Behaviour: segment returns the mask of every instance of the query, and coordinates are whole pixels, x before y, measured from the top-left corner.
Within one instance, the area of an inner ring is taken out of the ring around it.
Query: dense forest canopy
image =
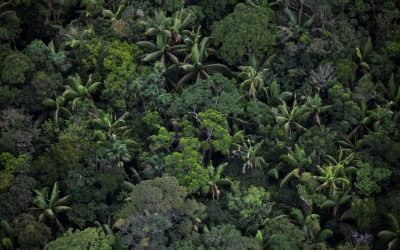
[[[334,249],[340,250],[400,249],[400,51],[400,0],[81,0],[0,0],[0,249],[94,250],[119,249],[273,249],[285,250]]]

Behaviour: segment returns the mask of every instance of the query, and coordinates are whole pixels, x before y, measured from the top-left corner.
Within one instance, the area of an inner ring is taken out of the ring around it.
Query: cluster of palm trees
[[[291,107],[286,104],[288,103],[281,98],[281,104],[271,109],[275,117],[276,123],[281,127],[291,136],[293,130],[302,131],[307,130],[302,124],[312,117],[315,123],[319,126],[321,126],[321,119],[320,114],[330,109],[333,105],[323,105],[320,97],[318,93],[313,96],[315,97],[307,96],[304,104],[299,105],[295,96]]]
[[[54,92],[54,99],[47,98],[43,101],[43,105],[50,108],[54,110],[54,120],[56,125],[59,125],[60,118],[62,114],[69,116],[71,116],[71,113],[66,106],[67,102],[71,102],[71,106],[73,111],[77,107],[78,103],[85,102],[89,103],[93,107],[95,107],[92,99],[92,95],[99,89],[102,84],[101,82],[94,82],[92,75],[88,76],[88,81],[84,84],[81,77],[77,73],[76,76],[69,76],[70,84],[66,86],[66,90],[62,93],[64,94],[58,96]]]
[[[193,25],[195,17],[191,12],[184,10],[180,10],[172,17],[167,17],[163,11],[156,11],[154,17],[143,21],[142,24],[146,30],[144,34],[153,40],[141,41],[136,44],[146,49],[149,52],[145,54],[142,60],[145,62],[160,61],[167,69],[167,74],[173,72],[179,71],[183,74],[178,81],[170,81],[175,89],[181,89],[184,85],[193,80],[197,81],[208,77],[215,72],[219,72],[225,74],[231,74],[231,70],[225,65],[217,63],[207,63],[206,60],[210,55],[216,54],[216,51],[209,46],[211,41],[209,37],[202,37],[200,26],[195,31]]]

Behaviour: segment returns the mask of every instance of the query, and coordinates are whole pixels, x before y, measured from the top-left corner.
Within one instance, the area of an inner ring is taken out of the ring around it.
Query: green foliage
[[[228,131],[228,124],[226,118],[222,114],[217,111],[209,109],[205,111],[198,114],[198,118],[200,121],[199,128],[203,131],[207,131],[207,136],[208,136],[207,140],[211,140],[211,143],[207,142],[208,145],[202,147],[208,150],[213,150],[219,152],[224,155],[228,155],[230,146],[232,142],[232,139]],[[204,142],[203,145],[207,145]]]
[[[380,167],[374,167],[367,163],[360,161],[356,161],[357,171],[357,180],[355,184],[354,184],[360,194],[364,195],[369,196],[375,193],[379,193],[381,190],[381,185],[390,177],[392,173],[389,169]]]
[[[221,21],[215,24],[212,31],[212,37],[216,45],[220,47],[219,54],[228,64],[232,65],[241,60],[249,49],[253,54],[271,53],[276,41],[274,18],[275,20],[274,12],[268,8],[258,7],[254,7],[243,4],[238,4],[235,8],[234,12],[228,15]]]
[[[129,202],[124,205],[121,211],[121,217],[125,218],[133,214],[142,214],[147,212],[152,213],[157,213],[166,214],[181,208],[191,200],[185,200],[185,197],[189,194],[186,188],[179,185],[177,179],[173,177],[166,176],[161,178],[157,178],[153,180],[142,181],[140,184],[136,185],[130,194]]]
[[[168,238],[165,234],[168,230],[172,230],[173,223],[172,223],[171,219],[166,216],[156,213],[145,216],[133,216],[126,219],[124,225],[119,229],[123,232],[122,237],[123,246],[127,248],[146,249],[146,248],[153,249],[157,249],[164,248],[168,243]]]
[[[235,228],[235,226],[228,224],[224,224],[212,228],[204,234],[203,239],[204,245],[210,249],[233,249],[237,250],[242,249],[262,249],[261,245],[254,239],[249,237],[242,236],[241,232]]]
[[[271,219],[266,222],[265,227],[263,231],[263,236],[264,234],[266,244],[268,249],[281,250],[301,249],[300,247],[306,239],[305,232],[296,226],[292,223],[286,218],[277,218],[275,219]]]
[[[82,138],[75,136],[70,137],[64,137],[60,138],[59,142],[52,145],[49,152],[39,156],[33,163],[33,171],[40,176],[39,180],[45,185],[50,185],[64,176],[71,170],[78,167],[82,164],[83,157],[88,154],[90,148],[90,144]]]
[[[6,152],[0,154],[0,191],[4,191],[4,190],[8,189],[9,186],[14,176],[13,177],[14,172],[23,170],[27,168],[30,160],[30,156],[28,154],[24,154],[17,156],[19,157],[15,157],[11,154]]]
[[[211,55],[215,54],[215,50],[209,47],[211,42],[210,37],[201,37],[200,25],[196,33],[194,32],[190,33],[190,38],[186,38],[185,42],[190,50],[191,53],[187,55],[183,64],[179,68],[183,70],[186,74],[176,83],[175,88],[180,89],[183,85],[187,83],[194,78],[196,82],[202,79],[207,79],[211,75],[215,73],[219,73],[223,74],[227,76],[231,76],[232,74],[231,70],[226,65],[218,63],[206,63],[207,58]]]
[[[159,1],[155,0],[154,2],[155,2],[163,6],[163,7],[166,11],[171,12],[171,13],[181,9],[184,7],[184,0],[173,0]]]
[[[256,98],[256,94],[263,88],[265,80],[265,74],[267,73],[267,69],[263,69],[259,71],[257,71],[251,66],[243,66],[239,69],[241,69],[241,74],[239,75],[243,80],[243,81],[240,85],[241,90],[242,89],[247,89],[245,94],[249,97]]]
[[[56,250],[79,249],[86,249],[93,250],[100,249],[109,250],[113,249],[115,238],[111,235],[107,235],[102,229],[91,227],[81,231],[69,229],[66,233],[59,237],[55,240],[47,244],[44,249],[49,250]]]
[[[270,214],[272,208],[272,204],[273,203],[269,202],[270,198],[270,194],[265,189],[261,187],[251,186],[247,188],[241,187],[238,182],[234,182],[232,186],[232,192],[227,195],[228,208],[236,214],[237,218],[237,226],[243,229],[253,231],[259,227],[259,226],[264,224],[265,220],[267,220]]]
[[[5,107],[11,104],[15,104],[17,103],[17,99],[22,91],[17,88],[16,88],[8,86],[0,86],[0,103],[1,107]]]
[[[129,106],[143,106],[144,109],[155,110],[159,111],[164,113],[172,101],[172,94],[166,90],[166,80],[163,74],[165,70],[162,65],[156,63],[150,72],[146,71],[141,72],[140,76],[134,80],[128,85],[128,89],[131,94],[129,101]]]
[[[13,180],[11,182],[7,191],[0,193],[0,213],[4,216],[10,218],[17,215],[22,212],[27,210],[31,205],[32,198],[32,193],[31,191],[35,186],[37,182],[34,178],[30,177],[25,174],[19,174],[14,176]]]
[[[95,221],[102,223],[108,223],[110,214],[115,214],[120,207],[123,197],[118,197],[120,194],[122,182],[125,180],[126,174],[122,168],[110,166],[113,162],[109,159],[107,155],[100,151],[98,156],[92,155],[89,156],[92,161],[94,157],[98,157],[98,164],[101,166],[93,166],[97,162],[69,171],[67,181],[66,192],[71,195],[69,206],[73,209],[68,211],[67,216],[70,222],[77,225],[81,229],[82,229],[90,225]],[[114,199],[113,203],[107,202],[112,199]]]
[[[59,93],[62,87],[63,81],[62,74],[58,72],[56,73],[47,73],[43,71],[36,71],[32,78],[32,81],[30,82],[32,89],[27,89],[32,92],[33,97],[29,103],[34,111],[39,110],[43,110],[42,102],[46,97],[53,96],[54,92]]]
[[[180,144],[182,148],[181,152],[174,152],[164,158],[167,173],[173,176],[176,176],[180,184],[189,188],[189,190],[194,191],[199,188],[208,184],[209,180],[207,169],[203,167],[202,162],[203,158],[199,151],[201,147],[200,141],[196,138],[187,138],[185,137],[180,139]]]
[[[355,79],[355,75],[357,66],[356,63],[349,59],[342,59],[338,61],[336,65],[336,71],[339,81],[343,83],[350,83],[354,81]]]
[[[5,220],[1,220],[0,229],[0,247],[4,248],[6,250],[13,250],[14,248],[13,238],[12,234],[12,230],[10,224]]]
[[[2,82],[7,83],[14,85],[20,85],[26,82],[30,77],[31,72],[34,70],[34,65],[29,57],[21,53],[17,52],[10,55],[5,58],[3,63],[2,72]]]
[[[343,214],[341,219],[348,219],[348,218],[356,220],[357,224],[357,226],[361,231],[366,232],[370,231],[371,227],[375,224],[377,219],[376,215],[377,209],[376,211],[375,201],[371,198],[361,198],[357,197],[355,198],[354,198],[351,204],[351,209]]]
[[[17,14],[12,8],[13,7],[11,2],[9,1],[2,1],[0,5],[0,41],[2,41],[9,42],[14,40],[22,30],[20,27],[21,21]]]
[[[128,97],[128,91],[127,89],[128,81],[132,79],[137,73],[137,64],[136,60],[140,52],[139,48],[136,45],[125,42],[120,42],[115,40],[105,46],[106,53],[104,57],[103,65],[106,72],[109,72],[104,82],[104,89],[102,92],[102,97],[110,102],[113,107],[121,109],[126,109],[126,100]]]
[[[219,74],[215,74],[207,79],[199,81],[192,85],[184,88],[180,96],[175,99],[171,104],[171,106],[168,110],[170,114],[177,115],[182,115],[194,111],[204,111],[208,109],[212,109],[218,111],[226,116],[231,114],[235,116],[239,114],[243,113],[242,103],[240,101],[241,95],[235,87],[236,83],[233,79],[229,80],[229,79]]]
[[[13,224],[13,229],[12,227],[13,234],[17,240],[21,250],[31,250],[29,249],[36,250],[43,249],[44,245],[50,240],[51,235],[51,231],[49,227],[42,223],[38,222],[32,215],[23,213],[14,219]]]
[[[188,193],[187,189],[179,185],[177,180],[173,177],[165,176],[165,177],[144,181],[134,186],[129,198],[129,202],[123,205],[119,218],[113,226],[119,229],[122,237],[122,241],[125,247],[165,247],[168,241],[181,238],[189,235],[194,231],[198,229],[198,224],[205,218],[205,206],[187,197]]]
[[[50,50],[46,44],[41,40],[34,40],[27,46],[25,50],[25,54],[34,62],[36,66],[41,68],[49,63],[48,60],[48,55],[50,54]]]
[[[103,54],[104,48],[104,44],[98,39],[94,39],[94,38],[85,42],[81,48],[80,46],[79,54],[78,54],[80,61],[80,63],[84,69],[88,71],[101,68]],[[78,29],[74,32],[79,33]]]
[[[208,185],[209,179],[207,168],[202,164],[211,160],[212,154],[220,153],[222,155],[227,156],[232,142],[232,138],[228,131],[228,124],[226,118],[220,113],[214,110],[206,110],[206,111],[193,114],[195,119],[192,123],[186,115],[182,121],[175,124],[182,127],[182,133],[176,133],[179,145],[174,152],[171,152],[174,133],[169,132],[163,127],[159,129],[159,134],[151,136],[150,139],[153,143],[150,147],[154,150],[163,150],[170,153],[164,157],[164,162],[166,166],[166,172],[171,175],[177,177],[180,184],[188,187],[191,192]]]

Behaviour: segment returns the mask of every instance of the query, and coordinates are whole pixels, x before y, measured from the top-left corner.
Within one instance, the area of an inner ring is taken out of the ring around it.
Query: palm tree
[[[303,105],[301,106],[297,105],[296,97],[295,95],[293,104],[291,108],[288,107],[286,102],[283,100],[281,100],[281,103],[283,103],[276,108],[273,108],[272,111],[275,115],[275,119],[277,123],[279,126],[283,126],[284,130],[290,134],[291,135],[292,128],[300,129],[302,130],[306,130],[306,128],[301,125],[300,122],[306,120],[310,114],[309,112],[308,114],[308,107],[307,107]]]
[[[189,31],[187,29],[191,27],[193,24],[196,18],[194,14],[186,9],[180,9],[182,10],[176,12],[172,20],[172,24],[171,28],[173,41],[175,43],[179,43],[182,39],[182,33]]]
[[[245,174],[247,170],[262,166],[265,162],[264,157],[260,156],[260,152],[262,144],[263,143],[256,143],[255,145],[253,140],[247,139],[248,140],[243,140],[243,144],[236,144],[236,145],[238,149],[233,152],[234,154],[238,154],[244,162],[242,169],[243,174],[244,172]]]
[[[208,37],[201,38],[200,31],[200,26],[196,33],[191,33],[191,38],[185,38],[185,44],[191,46],[191,52],[186,58],[180,68],[187,72],[178,82],[176,85],[178,89],[182,87],[185,83],[194,78],[198,81],[202,79],[207,78],[214,72],[219,72],[227,75],[231,75],[231,70],[225,65],[217,63],[211,64],[205,64],[206,58],[211,54],[215,54],[215,50],[209,47],[210,42],[210,38]]]
[[[171,40],[169,39],[164,39],[159,42],[155,43],[151,41],[140,41],[136,43],[140,46],[147,48],[151,50],[152,52],[145,54],[144,58],[141,60],[145,62],[149,62],[160,59],[161,64],[166,65],[167,60],[168,60],[174,64],[179,64],[179,61],[177,52],[181,51],[186,46],[182,45],[171,45]]]
[[[129,146],[130,146],[136,143],[133,140],[129,139],[122,139],[122,140],[115,138],[117,137],[112,137],[111,140],[111,145],[110,149],[107,150],[107,157],[117,163],[117,167],[122,167],[124,166],[124,162],[128,162],[132,159],[131,150],[129,150]]]
[[[356,55],[359,61],[359,68],[361,68],[365,73],[370,71],[370,67],[368,63],[365,61],[370,57],[373,47],[371,37],[368,37],[368,38],[364,45],[362,49],[361,49],[358,47],[355,49]]]
[[[168,18],[163,11],[155,11],[155,14],[153,18],[149,18],[148,17],[146,21],[141,21],[140,23],[145,27],[146,31],[145,30],[145,35],[156,38],[156,42],[158,49],[163,44],[168,44],[168,40],[171,39],[172,35],[171,30],[172,20],[169,16]]]
[[[371,121],[371,117],[369,117],[367,112],[368,110],[367,103],[362,100],[361,100],[357,102],[357,103],[360,110],[360,116],[357,118],[352,120],[355,126],[349,134],[349,137],[353,137],[355,141],[356,141],[363,136],[366,132],[370,130],[368,126],[369,125]]]
[[[122,132],[126,133],[128,128],[125,124],[126,124],[125,118],[127,117],[129,113],[128,112],[124,113],[121,117],[117,118],[115,117],[117,116],[107,113],[106,113],[100,110],[101,111],[97,111],[97,114],[91,114],[94,118],[92,121],[95,126],[98,130],[95,132],[95,136],[101,141],[105,141],[108,139],[106,138],[111,138]]]
[[[378,235],[384,242],[388,244],[388,250],[391,250],[400,249],[400,228],[398,220],[397,220],[393,214],[388,214],[387,217],[389,220],[389,224],[391,228],[390,230],[384,230],[379,232]]]
[[[92,94],[96,92],[101,85],[103,83],[99,82],[93,82],[93,78],[91,77],[94,75],[90,75],[88,80],[86,84],[84,86],[81,78],[77,73],[76,76],[69,76],[71,83],[68,87],[67,85],[65,90],[62,96],[67,100],[72,100],[72,110],[74,110],[78,102],[86,99],[87,100],[91,100],[92,98]]]
[[[388,87],[384,87],[384,91],[386,92],[388,99],[395,103],[395,104],[399,104],[400,102],[400,85],[394,78],[394,74],[392,73],[388,81],[387,86]]]
[[[322,91],[322,93],[326,93],[326,89],[329,88],[330,83],[336,80],[335,73],[336,73],[333,64],[329,63],[325,63],[319,65],[316,70],[311,70],[309,80],[310,85],[314,86],[318,91]]]
[[[323,106],[322,104],[322,100],[319,94],[315,94],[314,97],[307,97],[307,100],[305,104],[307,108],[306,116],[312,116],[314,120],[319,127],[321,126],[321,121],[320,114],[329,110],[333,105],[327,105]]]
[[[62,96],[58,96],[58,98],[54,92],[55,99],[45,98],[44,102],[43,100],[43,105],[50,108],[55,109],[54,118],[55,122],[58,127],[59,123],[59,119],[61,115],[61,111],[69,116],[71,116],[71,112],[64,107],[63,106],[65,103],[65,98]]]
[[[120,17],[126,6],[123,1],[118,7],[115,13],[111,10],[107,9],[103,9],[102,12],[103,17],[104,17],[111,20],[111,21],[115,21],[116,20]]]
[[[293,170],[287,174],[283,180],[281,182],[280,187],[281,187],[287,183],[292,177],[295,177],[300,178],[300,174],[304,171],[304,168],[310,165],[311,165],[312,161],[311,156],[307,156],[302,146],[301,146],[297,144],[295,146],[295,152],[291,151],[286,155],[282,155],[281,158],[284,162],[286,162],[289,166],[293,168]]]
[[[61,198],[59,196],[60,191],[59,190],[57,181],[55,182],[51,193],[49,198],[49,189],[46,187],[40,190],[34,190],[36,195],[33,200],[33,203],[37,206],[34,210],[38,210],[42,211],[39,217],[39,222],[43,222],[46,219],[54,220],[57,226],[61,232],[64,232],[64,228],[58,218],[57,219],[58,214],[72,209],[66,205],[70,196],[68,195]]]
[[[318,191],[326,189],[331,193],[344,190],[350,185],[350,181],[346,175],[344,166],[341,164],[337,164],[339,165],[330,165],[322,167],[318,165],[317,166],[318,172],[319,170],[320,175],[312,177],[321,183],[317,188],[317,192]]]
[[[212,164],[212,163],[207,167],[209,178],[208,185],[204,187],[203,188],[203,192],[211,195],[212,199],[219,199],[220,194],[221,192],[219,188],[220,185],[224,185],[232,183],[227,179],[223,178],[221,178],[221,174],[226,166],[227,166],[227,163],[220,164],[219,166],[215,168]]]
[[[308,33],[307,29],[311,27],[313,23],[314,19],[314,15],[310,17],[304,22],[302,21],[303,13],[303,3],[304,2],[300,1],[300,9],[297,17],[295,17],[294,13],[293,13],[286,4],[283,10],[284,13],[288,19],[288,25],[287,27],[283,26],[276,26],[279,28],[283,31],[285,36],[283,36],[282,41],[283,43],[291,39],[297,40],[302,38],[303,37],[308,37]]]
[[[301,210],[294,208],[288,217],[292,218],[293,222],[298,225],[303,229],[306,234],[307,238],[313,242],[315,244],[322,242],[323,242],[327,239],[333,236],[333,231],[329,229],[322,229],[320,225],[320,216],[317,214],[311,214],[313,213],[304,214]]]
[[[258,71],[254,68],[251,66],[241,66],[240,68],[241,72],[238,76],[244,80],[240,84],[240,88],[246,90],[246,96],[254,98],[256,98],[256,94],[263,88],[265,80],[265,74],[267,73],[268,69],[263,69]]]
[[[263,87],[263,89],[266,95],[267,99],[267,103],[271,105],[276,105],[282,102],[282,100],[287,100],[291,98],[292,98],[293,94],[292,92],[286,91],[282,92],[279,85],[276,80],[272,80],[266,87]]]
[[[69,46],[74,49],[76,49],[80,47],[84,42],[84,41],[88,40],[94,36],[95,34],[93,27],[87,27],[84,29],[81,27],[77,25],[75,27],[74,22],[71,22],[71,23],[66,30],[64,28],[60,26],[55,26],[58,28],[65,38],[65,40],[62,45],[63,47],[68,46]]]
[[[334,192],[329,199],[322,203],[320,207],[323,209],[332,208],[332,216],[335,217],[336,217],[339,212],[339,210],[340,206],[350,201],[353,197],[353,195],[349,195],[347,191],[341,191],[343,192],[338,191],[340,192]]]

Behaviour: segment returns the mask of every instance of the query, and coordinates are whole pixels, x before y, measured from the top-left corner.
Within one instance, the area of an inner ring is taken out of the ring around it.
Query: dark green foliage
[[[20,85],[26,82],[26,80],[30,78],[30,75],[34,69],[34,65],[29,57],[21,53],[17,52],[10,55],[6,57],[2,63],[2,81],[9,84],[14,85]]]
[[[274,12],[267,8],[257,7],[253,7],[242,4],[237,4],[234,12],[228,15],[222,20],[214,25],[212,32],[212,37],[216,45],[220,47],[219,54],[228,64],[233,65],[242,59],[250,49],[253,54],[271,53],[276,41],[275,30],[275,20]]]
[[[33,197],[32,194],[32,190],[35,186],[37,182],[34,178],[30,177],[25,174],[21,173],[14,177],[12,181],[10,182],[8,190],[0,194],[0,214],[6,217],[10,217],[15,216],[22,212],[27,210],[31,206],[31,202]]]
[[[72,137],[64,137],[60,138],[59,142],[51,145],[50,152],[39,156],[33,163],[33,171],[41,176],[38,180],[44,185],[48,186],[68,174],[69,171],[82,166],[83,156],[87,155],[90,148],[90,144],[82,138],[75,136]]]
[[[235,87],[236,82],[225,77],[219,74],[217,74],[207,79],[198,82],[193,85],[188,87],[183,90],[182,94],[171,103],[171,106],[168,111],[173,115],[181,115],[189,113],[187,112],[200,111],[204,111],[208,109],[213,109],[225,115],[233,115],[235,116],[243,112],[242,104],[240,100],[241,96]]]
[[[87,166],[89,167],[80,168],[70,171],[67,181],[67,191],[71,196],[71,209],[67,214],[70,221],[82,229],[96,221],[103,223],[107,223],[109,219],[110,214],[114,214],[120,206],[118,203],[111,204],[109,200],[117,196],[120,186],[124,179],[124,171],[120,168],[106,166],[96,170],[94,166]],[[112,163],[108,161],[102,164],[108,165]]]
[[[12,228],[14,236],[19,244],[21,250],[31,250],[29,249],[36,250],[43,249],[44,245],[50,240],[51,232],[50,228],[45,225],[45,224],[37,222],[37,221],[32,215],[28,214],[21,214],[13,220],[13,224]]]
[[[128,105],[129,107],[133,107],[138,106],[142,107],[146,110],[156,110],[164,113],[170,104],[172,100],[172,94],[166,90],[166,80],[162,74],[165,70],[161,64],[157,64],[150,70],[144,70],[140,76],[133,81],[128,86],[128,90],[131,94]]]
[[[9,1],[2,1],[0,7],[0,41],[10,42],[14,40],[22,30],[20,27],[21,20],[17,15],[17,13],[13,10],[12,5]]]
[[[228,224],[224,224],[224,225],[213,227],[207,232],[205,233],[204,238],[204,245],[211,249],[238,249],[236,250],[243,249],[262,249],[261,244],[254,239],[249,237],[242,236],[240,231],[235,228],[235,226]]]
[[[264,231],[263,229],[263,234],[265,239],[265,243],[269,249],[283,250],[297,249],[301,249],[301,247],[306,238],[304,231],[299,228],[293,224],[286,218],[279,218],[277,219],[271,219],[266,222]]]
[[[1,134],[0,141],[1,149],[9,152],[16,153],[33,152],[33,147],[32,142],[34,137],[36,133],[36,129],[32,121],[32,117],[26,114],[21,110],[11,108],[0,111],[0,128]]]
[[[133,216],[126,219],[124,225],[119,229],[123,232],[122,235],[122,244],[127,248],[141,248],[160,249],[165,247],[168,243],[168,237],[166,237],[165,232],[172,229],[172,224],[171,219],[166,216],[164,216],[156,213],[145,216]]]
[[[362,199],[357,197],[352,201],[351,205],[351,209],[343,214],[342,219],[352,219],[356,220],[357,224],[357,226],[362,232],[366,232],[370,231],[371,227],[375,225],[377,221],[375,201],[370,198],[366,198]]]

